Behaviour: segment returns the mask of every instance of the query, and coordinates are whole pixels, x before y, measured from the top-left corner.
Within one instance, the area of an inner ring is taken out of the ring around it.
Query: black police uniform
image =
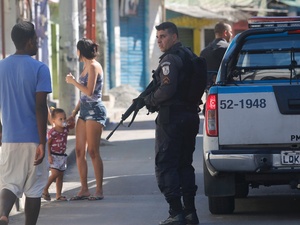
[[[224,54],[229,44],[224,38],[217,38],[212,42],[205,48],[202,50],[200,56],[204,57],[206,59],[207,65],[207,70],[210,71],[216,71],[218,70]]]
[[[196,212],[194,203],[197,187],[195,183],[195,173],[192,165],[193,159],[193,153],[195,149],[195,141],[199,128],[199,119],[198,110],[199,108],[197,104],[192,105],[187,103],[184,99],[181,99],[182,93],[179,93],[189,87],[180,87],[185,75],[181,58],[173,53],[183,45],[179,41],[160,57],[159,65],[153,76],[153,81],[161,83],[156,91],[145,97],[145,103],[148,108],[154,108],[158,109],[158,115],[155,121],[156,122],[155,159],[155,169],[158,185],[170,206],[170,215],[175,215],[182,212],[183,207],[186,213]],[[181,196],[183,200],[183,206],[182,208]]]

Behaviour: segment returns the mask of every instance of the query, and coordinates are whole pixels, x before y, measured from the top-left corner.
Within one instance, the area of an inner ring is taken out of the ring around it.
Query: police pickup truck
[[[215,85],[210,88],[208,92],[206,103],[203,137],[204,177],[205,195],[208,196],[209,209],[212,214],[228,214],[233,212],[235,207],[235,198],[247,197],[250,188],[257,188],[261,185],[268,186],[289,184],[293,188],[300,188],[300,17],[254,17],[249,20],[249,29],[235,36],[228,48],[224,56],[218,72]]]

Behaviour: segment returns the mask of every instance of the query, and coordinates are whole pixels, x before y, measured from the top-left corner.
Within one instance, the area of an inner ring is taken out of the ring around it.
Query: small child
[[[47,185],[45,187],[42,196],[43,199],[50,201],[51,199],[50,195],[48,190],[52,182],[56,181],[56,200],[61,201],[66,201],[67,199],[66,197],[61,195],[63,183],[63,176],[67,166],[66,162],[67,160],[66,148],[67,146],[67,138],[69,131],[69,129],[73,129],[75,125],[75,121],[70,118],[68,121],[66,118],[66,114],[63,109],[50,107],[51,118],[51,122],[54,126],[48,132],[48,160],[50,164],[50,168],[51,174],[48,179]]]

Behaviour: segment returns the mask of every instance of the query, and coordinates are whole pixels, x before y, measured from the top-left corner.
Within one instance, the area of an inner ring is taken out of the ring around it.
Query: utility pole
[[[96,0],[86,0],[86,37],[92,40],[92,41],[96,41]]]
[[[66,84],[65,78],[68,73],[72,73],[74,77],[78,80],[79,74],[79,64],[77,54],[77,49],[76,45],[79,38],[79,32],[78,27],[79,23],[78,16],[78,0],[60,1],[59,6],[60,30],[59,28],[60,35],[60,39],[59,43],[60,49],[60,63],[59,86],[59,107],[64,109],[68,117],[78,102],[79,98],[79,90],[71,84]],[[70,131],[74,133],[74,130]]]

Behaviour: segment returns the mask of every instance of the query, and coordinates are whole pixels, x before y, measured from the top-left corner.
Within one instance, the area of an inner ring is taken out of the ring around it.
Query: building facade
[[[164,21],[172,21],[178,26],[180,39],[184,45],[191,48],[198,56],[201,51],[214,37],[213,28],[218,21],[223,20],[231,23],[235,34],[247,29],[247,19],[253,15],[298,15],[299,8],[295,1],[282,0],[274,1],[234,0],[235,5],[229,1],[207,0],[180,1],[172,0],[97,0],[96,17],[97,41],[101,46],[102,62],[105,72],[105,91],[123,84],[129,84],[140,92],[147,86],[151,79],[152,71],[156,69],[158,59],[161,54],[156,42],[156,33],[155,26]],[[20,19],[27,19],[33,21],[37,26],[41,43],[38,59],[48,64],[53,72],[53,88],[56,99],[59,84],[57,80],[59,64],[58,58],[60,53],[58,43],[59,35],[58,30],[59,22],[50,21],[47,7],[51,0],[0,0],[0,36],[0,59],[14,53],[14,47],[10,39],[10,29]],[[82,7],[79,7],[79,37],[84,37],[84,28],[85,18]],[[87,0],[78,0],[78,4],[82,5]]]

